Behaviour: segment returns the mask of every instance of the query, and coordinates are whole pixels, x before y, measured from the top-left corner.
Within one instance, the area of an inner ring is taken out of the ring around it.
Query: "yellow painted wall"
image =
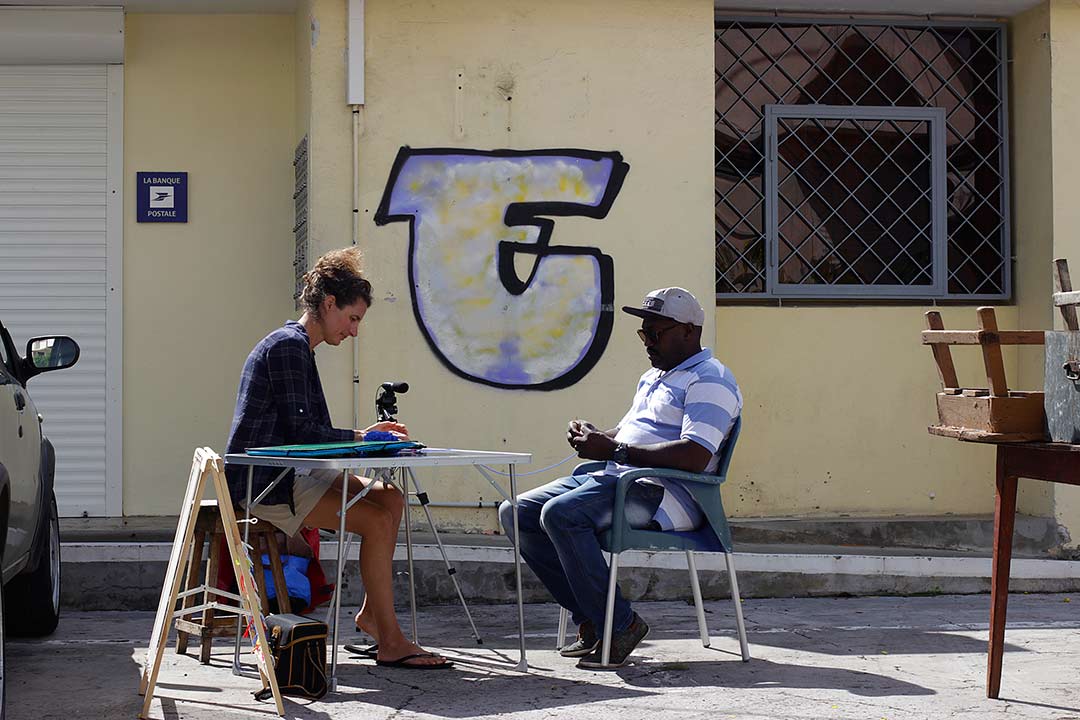
[[[208,445],[222,450],[227,438],[241,366],[249,350],[267,332],[292,315],[292,156],[294,145],[294,23],[293,16],[129,14],[126,21],[124,190],[124,511],[125,515],[176,514],[195,446]],[[189,222],[183,225],[135,223],[134,173],[144,170],[189,172]]]
[[[406,273],[408,231],[403,223],[378,228],[371,222],[398,147],[530,148],[577,147],[622,152],[632,170],[607,220],[559,219],[560,242],[598,246],[616,259],[616,305],[635,303],[651,287],[679,283],[692,288],[711,308],[713,270],[712,123],[712,5],[708,1],[595,3],[492,3],[481,0],[436,3],[369,0],[367,7],[367,105],[362,110],[360,144],[360,243],[366,252],[377,299],[361,330],[361,424],[372,420],[370,397],[379,381],[407,379],[415,388],[401,399],[402,416],[418,438],[432,444],[533,451],[537,469],[569,455],[562,433],[568,417],[583,416],[610,427],[626,409],[636,377],[647,367],[632,319],[617,312],[614,334],[599,365],[571,389],[545,393],[499,390],[462,380],[445,369],[427,347],[412,316]],[[918,342],[925,308],[912,306],[720,307],[706,329],[719,357],[733,368],[747,396],[746,427],[726,495],[732,514],[742,516],[988,513],[993,505],[993,451],[928,435],[938,383],[930,351]],[[344,106],[344,6],[332,0],[312,0],[309,9],[319,36],[311,50],[313,175],[313,223],[319,251],[346,244],[349,233],[349,111]],[[349,352],[343,347],[319,355],[335,418],[346,423],[351,409]],[[465,472],[441,471],[433,494],[440,500],[493,500],[494,493]],[[1006,350],[1007,373],[1014,382],[1041,385],[1041,366]],[[997,308],[1004,329],[1049,319],[1022,299],[1018,305]],[[956,351],[961,378],[968,386],[985,384],[977,351]],[[492,527],[492,512],[451,511],[442,520],[449,525]],[[975,327],[974,306],[943,309],[947,327]],[[1017,276],[1018,292],[1042,293],[1037,271],[1024,264]],[[455,131],[456,70],[464,69],[463,136]],[[539,485],[571,467],[573,462],[522,482],[525,487]],[[1049,498],[1023,496],[1028,511],[1049,511]],[[1040,66],[1032,59],[1022,72],[1038,75]]]
[[[730,307],[717,308],[718,353],[733,370],[745,394],[744,429],[725,491],[725,503],[736,516],[819,515],[849,514],[853,516],[986,513],[993,509],[993,449],[928,435],[925,427],[936,422],[935,394],[940,387],[931,352],[918,341],[926,308],[874,306]],[[979,350],[961,347],[953,352],[960,382],[968,387],[987,384]],[[975,328],[974,307],[940,308],[946,328]],[[996,312],[1001,328],[1016,328],[1016,309],[1000,306]],[[1005,350],[1007,374],[1015,378],[1015,349]]]
[[[1080,235],[1077,230],[1080,225],[1080,181],[1076,170],[1080,165],[1080,140],[1075,131],[1080,124],[1080,79],[1075,71],[1080,60],[1080,8],[1075,3],[1053,0],[1050,4],[1050,53],[1052,102],[1053,210],[1053,256],[1069,259],[1074,275],[1080,267]],[[1070,529],[1073,547],[1080,546],[1080,488],[1061,485],[1053,485],[1055,513],[1059,523]],[[1056,328],[1064,328],[1059,314],[1055,313]]]
[[[1014,284],[1019,323],[1023,329],[1044,329],[1052,327],[1054,312],[1048,299],[1053,290],[1051,266],[1054,257],[1053,184],[1054,155],[1051,134],[1050,11],[1045,3],[1015,18],[1010,22],[1009,43],[1013,60],[1010,66],[1010,140],[1012,179],[1013,240],[1015,249]],[[1044,483],[1020,482],[1017,505],[1021,512],[1041,516],[1053,514],[1053,486]],[[1028,347],[1019,350],[1019,376],[1022,388],[1043,388],[1044,348]]]
[[[745,438],[734,461],[726,497],[734,515],[812,515],[967,514],[993,511],[993,449],[929,436],[924,428],[935,420],[934,398],[938,383],[931,354],[917,342],[926,308],[901,306],[859,307],[731,307],[717,308],[717,336],[740,339],[727,350],[721,341],[720,356],[727,358],[748,395]],[[1050,262],[1055,253],[1052,210],[1065,200],[1052,192],[1051,171],[1075,166],[1051,157],[1050,110],[1049,7],[1044,5],[1015,18],[1010,27],[1012,57],[1010,83],[1015,305],[996,308],[1001,328],[1044,329],[1052,325]],[[1006,369],[1011,385],[1021,389],[1040,389],[1043,384],[1042,348],[1006,349]],[[1020,511],[1041,516],[1054,512],[1055,490],[1040,483],[1021,483]],[[967,348],[953,348],[962,385],[985,385],[980,353]],[[941,308],[947,328],[974,328],[974,306]]]
[[[308,18],[310,109],[309,113],[310,151],[310,207],[309,264],[326,251],[352,243],[353,173],[352,148],[352,114],[346,103],[346,3],[339,0],[309,0],[305,4]],[[332,417],[338,427],[353,427],[353,356],[349,345],[344,344],[338,348],[324,347],[316,353]]]
[[[408,232],[404,223],[378,228],[371,222],[399,146],[532,149],[565,147],[621,151],[632,169],[607,219],[560,218],[553,242],[598,247],[615,258],[617,304],[637,304],[648,289],[671,284],[684,284],[704,299],[711,316],[712,261],[712,155],[712,98],[712,4],[706,0],[582,4],[565,0],[538,5],[527,1],[408,2],[368,0],[366,22],[366,96],[359,147],[361,232],[376,300],[361,329],[361,424],[374,420],[371,399],[377,383],[389,379],[409,380],[414,389],[400,399],[401,415],[417,438],[434,445],[533,451],[535,469],[570,455],[564,436],[567,419],[579,415],[611,427],[628,406],[638,376],[648,367],[633,319],[618,312],[612,339],[601,361],[583,381],[566,390],[547,392],[499,390],[462,380],[444,367],[427,347],[413,318],[406,275]],[[314,0],[310,11],[320,30],[312,54],[313,228],[320,251],[347,243],[351,227],[351,116],[344,104],[344,3]],[[335,419],[343,424],[351,411],[349,352],[339,347],[318,357]],[[498,498],[480,477],[445,470],[433,495],[451,501]],[[449,512],[448,524],[492,527],[495,513]],[[454,97],[459,67],[465,70],[462,138],[455,134]],[[557,477],[554,471],[522,481],[530,487]]]
[[[712,81],[712,4],[706,0],[602,3],[452,2],[370,0],[367,4],[367,104],[360,113],[360,244],[365,250],[377,302],[360,329],[360,425],[373,421],[371,395],[383,379],[409,380],[414,389],[399,402],[415,437],[434,445],[532,451],[535,470],[569,456],[563,436],[566,419],[581,416],[610,427],[625,411],[637,377],[647,366],[634,319],[619,313],[605,356],[585,379],[569,389],[547,392],[493,389],[453,376],[427,347],[413,317],[406,274],[408,233],[404,223],[375,227],[373,217],[399,146],[527,149],[568,147],[620,151],[632,169],[607,219],[561,218],[553,241],[599,247],[616,261],[616,305],[636,304],[651,287],[682,283],[706,301],[708,342],[736,374],[746,394],[746,427],[725,497],[733,516],[985,513],[993,508],[993,451],[929,436],[937,379],[930,352],[918,342],[925,308],[910,306],[720,306],[712,316],[713,251],[712,155]],[[184,468],[195,444],[224,445],[242,359],[257,340],[293,313],[291,300],[292,150],[306,130],[311,140],[311,256],[352,241],[352,113],[345,103],[345,4],[339,0],[302,0],[294,17],[129,15],[127,28],[125,270],[125,302],[125,514],[175,513]],[[1075,11],[1057,6],[1031,11],[1013,22],[1013,133],[1017,304],[997,309],[1002,328],[1047,326],[1048,258],[1067,249],[1051,230],[1070,222],[1076,203],[1063,200],[1073,181],[1056,155],[1074,82],[1055,61],[1054,177],[1048,171],[1050,121],[1044,108],[1051,75],[1043,27],[1072,33]],[[184,226],[134,224],[134,172],[140,169],[177,169],[191,172],[191,222]],[[320,350],[319,361],[336,425],[352,424],[352,356],[345,346]],[[427,475],[434,500],[497,499],[481,479],[449,470]],[[1024,387],[1042,385],[1039,357],[1006,352],[1007,372]],[[1071,511],[1067,496],[1027,489],[1020,500],[1026,512]],[[962,383],[982,385],[981,359],[974,350],[956,350]],[[463,527],[493,527],[493,512],[447,511],[442,522]],[[974,307],[944,308],[947,327],[975,327]],[[456,70],[464,70],[461,135],[455,128]],[[184,369],[205,365],[209,355],[221,368],[184,383]],[[521,483],[533,487],[571,468],[574,461]],[[1047,219],[1050,188],[1055,192],[1053,226]]]
[[[295,124],[294,128],[297,142],[310,130],[311,92],[310,72],[311,68],[311,0],[298,0],[294,17],[294,30]]]

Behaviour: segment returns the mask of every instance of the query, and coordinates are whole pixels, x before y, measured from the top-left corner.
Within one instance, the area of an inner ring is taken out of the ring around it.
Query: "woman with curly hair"
[[[257,343],[244,364],[227,451],[242,454],[247,448],[282,444],[359,441],[370,430],[384,431],[407,437],[407,427],[395,422],[380,422],[363,430],[333,428],[315,361],[314,349],[324,342],[334,347],[357,334],[358,325],[372,304],[372,287],[362,273],[362,255],[357,247],[331,251],[319,258],[312,270],[305,275],[301,302],[304,312],[298,321],[290,321]],[[364,604],[355,617],[356,626],[376,639],[378,664],[419,669],[449,668],[448,659],[427,651],[406,639],[395,616],[392,587],[392,560],[405,503],[401,493],[389,483],[353,476],[347,478],[350,498],[369,486],[368,494],[347,511],[346,530],[361,536],[360,572],[366,593]],[[337,529],[345,474],[335,470],[313,469],[292,471],[250,512],[292,536],[302,527]],[[226,464],[226,473],[233,502],[242,508],[246,502],[247,468]],[[255,497],[270,484],[279,471],[266,467],[254,468],[253,491]]]

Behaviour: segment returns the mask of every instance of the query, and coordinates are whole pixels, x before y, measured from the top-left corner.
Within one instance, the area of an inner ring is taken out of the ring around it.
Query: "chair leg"
[[[210,552],[207,564],[205,579],[205,587],[216,587],[221,551],[221,542],[224,536],[220,524],[210,534]],[[211,658],[213,638],[208,629],[213,627],[214,623],[215,612],[212,607],[204,609],[202,619],[205,634],[200,645],[200,663],[204,665],[209,664]],[[204,603],[217,598],[204,591],[202,596]]]
[[[197,531],[194,536],[188,568],[188,577],[184,587],[185,591],[195,589],[199,584],[199,577],[202,571],[203,547],[205,540],[203,532]],[[190,635],[187,632],[177,630],[176,649],[177,654],[186,654]],[[194,594],[188,596],[182,601],[181,608],[185,610],[195,605],[198,596]],[[184,619],[188,619],[185,614]]]
[[[750,657],[745,626],[733,557],[733,553],[727,552],[725,556],[731,590],[731,596],[734,603],[736,619],[741,651],[742,659],[745,662],[749,661]]]
[[[686,550],[687,565],[690,577],[691,585],[697,616],[700,636],[703,646],[707,648],[710,647],[711,642],[706,621],[703,604],[698,575],[692,551]]]
[[[611,553],[609,580],[606,604],[601,663],[608,666],[610,659],[610,648],[613,631],[614,602],[617,583],[618,553]]]
[[[279,613],[288,613],[292,612],[288,594],[288,590],[285,578],[278,545],[277,532],[264,536],[270,562],[271,572]]]
[[[264,616],[270,614],[269,599],[266,584],[266,578],[265,567],[262,562],[262,556],[264,545],[266,549],[267,554],[269,554],[269,544],[268,535],[260,533],[256,538],[253,544],[253,551],[256,556],[252,558],[254,566],[253,568],[254,578],[260,600],[261,611]]]
[[[560,606],[559,622],[557,635],[556,650],[560,649],[564,646],[568,620],[568,610],[564,607]]]

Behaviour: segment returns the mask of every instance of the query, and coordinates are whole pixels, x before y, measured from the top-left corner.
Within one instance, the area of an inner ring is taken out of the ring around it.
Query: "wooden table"
[[[991,582],[990,631],[987,670],[987,697],[998,698],[999,694],[1008,598],[1009,578],[1016,507],[1017,481],[1021,477],[1080,486],[1080,445],[1061,443],[1028,442],[997,445],[995,528]]]

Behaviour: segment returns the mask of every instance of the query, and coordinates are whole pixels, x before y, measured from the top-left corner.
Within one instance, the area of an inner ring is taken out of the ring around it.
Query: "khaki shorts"
[[[291,513],[288,503],[269,505],[258,504],[252,507],[251,514],[270,523],[289,536],[295,535],[303,525],[304,520],[335,482],[342,475],[342,471],[327,469],[309,469],[304,474],[298,473],[294,477],[293,498],[296,514]]]

